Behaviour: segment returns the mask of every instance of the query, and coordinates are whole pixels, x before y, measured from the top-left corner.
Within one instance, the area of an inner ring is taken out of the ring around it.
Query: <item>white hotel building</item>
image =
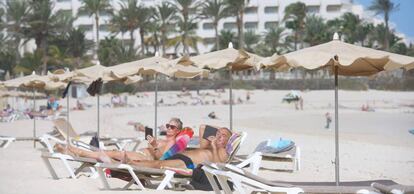
[[[244,21],[244,25],[245,31],[250,30],[254,30],[259,35],[268,28],[281,24],[283,21],[285,7],[292,3],[300,1],[306,4],[308,13],[319,15],[327,20],[335,18],[340,16],[344,13],[349,12],[363,16],[363,6],[354,4],[352,0],[250,0],[248,5],[245,10]],[[82,0],[53,0],[54,4],[54,11],[63,11],[71,13],[76,19],[73,26],[85,29],[87,39],[96,41],[95,35],[96,30],[94,16],[90,16],[85,13],[80,13],[79,11],[82,4]],[[210,51],[213,46],[215,34],[211,20],[207,19],[203,19],[198,22],[198,27],[196,34],[202,38],[204,43],[199,43],[198,46],[200,53],[204,53]],[[111,16],[107,13],[100,13],[100,20],[99,35],[101,40],[112,34],[108,31],[108,26]],[[224,19],[219,22],[219,31],[224,29],[233,31],[237,33],[236,21],[235,17],[230,17]],[[146,6],[154,6],[159,4],[164,1],[174,1],[172,0],[139,0],[138,2]],[[108,0],[115,10],[120,10],[120,3],[127,2],[127,0]],[[31,41],[23,47],[23,51],[30,51],[35,49],[34,41]],[[136,30],[134,36],[136,41],[134,46],[138,47],[140,44],[138,30]],[[129,40],[129,35],[119,33],[116,38]],[[174,49],[168,49],[167,53],[174,53]],[[4,4],[6,0],[0,0]]]
[[[285,7],[292,3],[298,2],[298,0],[250,0],[248,6],[246,7],[244,19],[244,26],[245,30],[254,30],[259,34],[263,32],[267,29],[280,24],[283,20]],[[346,12],[351,12],[362,16],[363,10],[362,6],[353,4],[353,0],[300,0],[307,5],[307,12],[311,14],[316,14],[326,19],[332,19],[340,16]],[[85,29],[87,38],[93,40],[95,39],[95,31],[94,18],[82,13],[78,13],[79,8],[82,6],[82,0],[55,0],[55,10],[62,10],[70,12],[75,16],[79,16],[74,23],[75,26]],[[196,32],[203,39],[206,44],[199,43],[198,48],[201,53],[208,52],[212,47],[214,43],[214,29],[210,19],[203,19],[198,22],[198,28]],[[100,20],[100,39],[103,39],[111,34],[108,30],[108,25],[110,18],[109,14],[101,13]],[[225,29],[237,32],[236,21],[235,17],[230,17],[220,21],[219,26],[219,30]],[[142,0],[139,2],[147,6],[153,6],[168,0]],[[109,0],[115,10],[120,9],[119,3],[124,0]],[[140,45],[139,35],[137,30],[135,35],[136,39],[136,46]],[[128,35],[119,34],[117,38],[129,39]],[[168,51],[173,53],[173,50]]]

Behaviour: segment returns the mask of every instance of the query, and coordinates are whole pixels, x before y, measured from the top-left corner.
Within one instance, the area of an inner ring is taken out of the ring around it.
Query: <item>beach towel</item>
[[[166,152],[163,155],[160,159],[161,160],[165,160],[176,154],[181,152],[185,150],[190,140],[193,136],[194,132],[191,128],[187,127],[186,127],[177,135],[176,139],[176,143]]]
[[[282,152],[287,151],[293,148],[295,144],[294,142],[288,139],[284,139],[280,138],[279,139],[269,140],[261,142],[257,147],[256,146],[255,152],[270,153],[278,153]]]

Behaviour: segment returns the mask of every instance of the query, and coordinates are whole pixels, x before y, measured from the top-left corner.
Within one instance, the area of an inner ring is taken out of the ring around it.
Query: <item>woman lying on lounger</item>
[[[177,154],[165,160],[145,161],[137,161],[132,158],[127,157],[125,162],[132,165],[148,167],[157,168],[169,167],[176,168],[183,168],[194,169],[197,165],[207,161],[217,163],[222,163],[227,161],[229,156],[226,150],[226,146],[232,134],[232,132],[227,128],[222,128],[217,129],[215,136],[209,136],[209,145],[206,145],[205,148],[201,148],[192,150],[187,150],[183,152]]]
[[[183,124],[181,120],[177,118],[172,118],[168,124],[166,124],[167,132],[165,140],[155,140],[152,136],[148,135],[147,138],[148,144],[148,148],[144,148],[136,152],[124,151],[87,151],[76,147],[70,146],[66,150],[66,146],[58,144],[55,145],[55,149],[60,152],[71,154],[76,156],[92,158],[96,159],[103,162],[108,162],[119,161],[124,162],[127,157],[130,160],[138,161],[145,160],[157,160],[161,158],[172,146],[176,144],[176,136],[181,132]]]

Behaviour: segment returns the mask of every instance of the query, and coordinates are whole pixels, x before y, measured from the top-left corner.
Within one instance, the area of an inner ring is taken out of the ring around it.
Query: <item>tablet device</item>
[[[212,136],[216,136],[217,131],[218,129],[208,125],[206,125],[203,136],[204,139],[208,140],[208,137]]]
[[[147,140],[147,137],[148,135],[153,136],[153,129],[148,127],[145,127],[145,140]]]

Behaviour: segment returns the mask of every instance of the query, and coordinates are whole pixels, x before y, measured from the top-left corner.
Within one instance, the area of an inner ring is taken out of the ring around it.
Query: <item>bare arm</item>
[[[207,125],[200,125],[199,130],[200,147],[202,149],[207,149],[211,147],[211,142],[208,140],[203,138],[204,132]],[[208,125],[210,126],[218,129],[220,127]]]
[[[211,145],[212,157],[212,162],[225,162],[227,160],[228,156],[225,149],[223,148],[218,148],[216,144],[216,138],[214,137],[210,137],[209,140],[211,140]]]

